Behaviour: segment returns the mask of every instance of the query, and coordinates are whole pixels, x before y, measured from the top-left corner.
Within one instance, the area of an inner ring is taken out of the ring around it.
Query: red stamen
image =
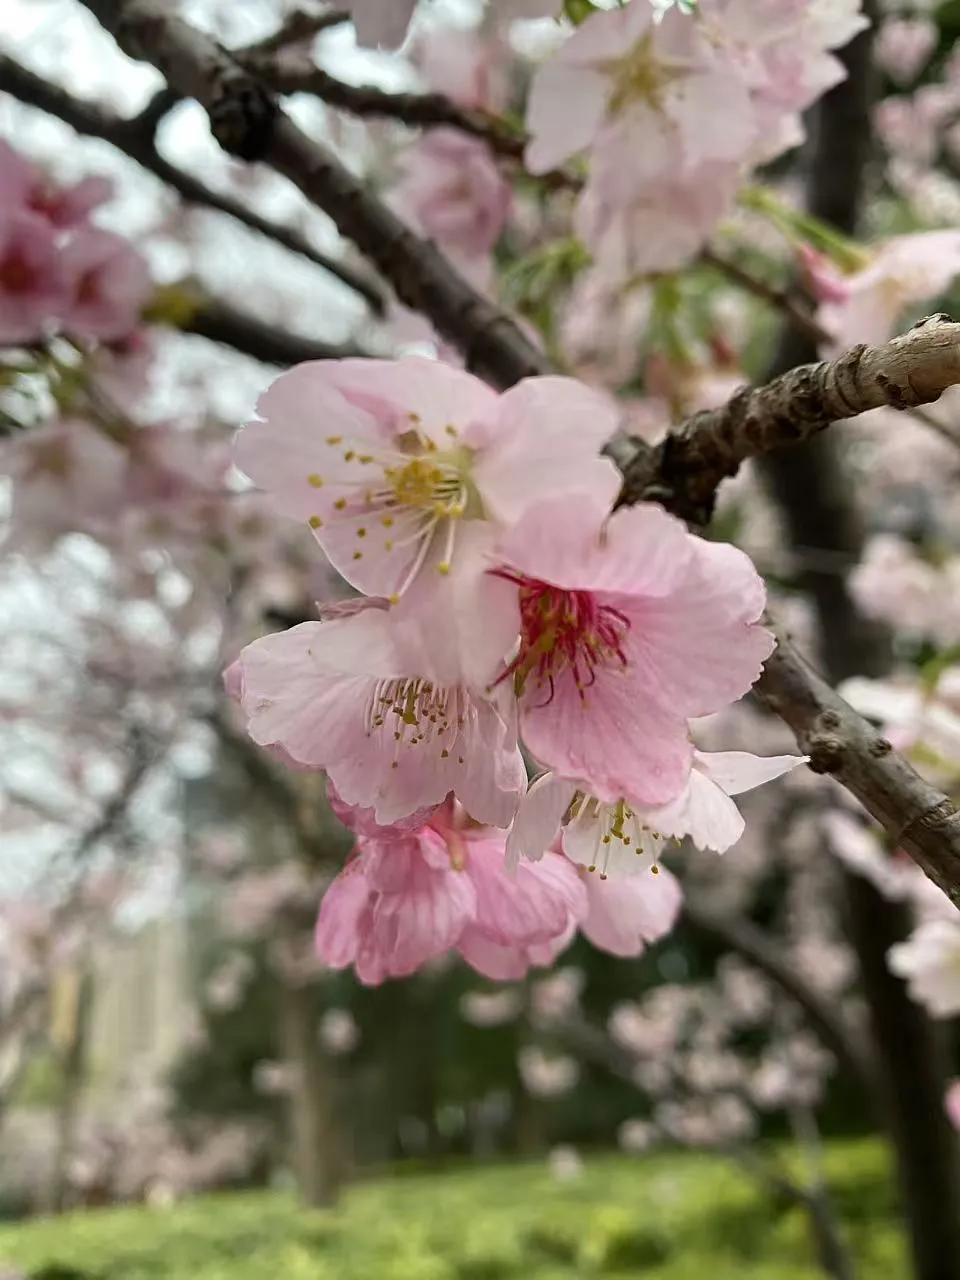
[[[489,571],[518,587],[521,622],[520,651],[496,682],[513,677],[519,694],[531,676],[549,689],[541,707],[552,701],[555,693],[555,678],[569,669],[580,697],[597,682],[597,670],[617,662],[624,668],[628,664],[623,642],[631,621],[612,605],[600,603],[594,593],[581,590],[568,590],[525,576],[506,566]]]

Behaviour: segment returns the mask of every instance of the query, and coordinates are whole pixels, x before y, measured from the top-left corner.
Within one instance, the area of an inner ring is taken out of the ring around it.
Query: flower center
[[[456,462],[419,456],[400,466],[388,466],[383,470],[386,481],[395,502],[402,506],[427,511],[439,517],[458,518],[464,514],[468,501],[467,487],[461,469]],[[384,495],[385,506],[390,504],[390,495]]]
[[[440,759],[447,759],[454,750],[470,714],[469,697],[459,686],[441,687],[419,677],[386,679],[378,683],[367,707],[366,726],[368,735],[392,733],[395,746],[394,768],[398,767],[396,756],[400,748],[429,744],[439,751]],[[457,758],[461,765],[464,761],[461,753]]]
[[[591,860],[585,864],[588,872],[600,872],[600,878],[606,880],[611,860],[619,862],[624,853],[651,858],[650,871],[659,874],[657,862],[664,844],[664,839],[660,834],[646,827],[636,811],[623,798],[614,803],[605,803],[592,796],[578,791],[571,802],[566,821],[591,833],[593,850]]]
[[[663,110],[663,96],[666,86],[678,75],[678,71],[657,58],[653,49],[653,36],[648,33],[624,56],[613,61],[610,67],[613,83],[608,109],[610,115],[615,116],[641,101],[657,111]]]
[[[595,683],[598,668],[628,665],[623,643],[630,626],[629,619],[611,605],[599,603],[596,596],[588,591],[568,590],[526,577],[506,568],[497,568],[493,574],[518,585],[521,623],[521,639],[518,654],[499,679],[513,676],[517,695],[522,695],[531,676],[546,692],[544,705],[553,699],[556,678],[568,671],[582,701],[586,690]]]

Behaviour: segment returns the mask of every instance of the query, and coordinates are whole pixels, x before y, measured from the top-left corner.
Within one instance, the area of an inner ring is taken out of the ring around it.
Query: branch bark
[[[859,345],[835,360],[796,366],[762,386],[742,390],[723,406],[694,415],[655,448],[642,450],[625,468],[622,504],[653,498],[694,523],[705,524],[710,520],[717,485],[726,477],[734,475],[743,461],[804,442],[836,422],[882,406],[903,410],[934,402],[949,387],[960,383],[960,325],[941,314],[922,320],[907,333],[879,346]]]
[[[309,260],[361,295],[378,315],[384,311],[384,299],[377,285],[364,274],[313,247],[305,237],[293,229],[262,216],[232,197],[217,191],[165,159],[157,149],[154,136],[158,121],[179,95],[162,89],[138,116],[124,120],[96,104],[83,101],[27,69],[10,57],[0,54],[0,90],[22,102],[55,116],[81,134],[105,140],[176,191],[187,203],[221,212],[294,253]]]
[[[319,342],[269,324],[218,300],[204,299],[178,327],[181,331],[198,335],[267,363],[283,367],[310,360],[335,359],[368,354],[357,347]]]

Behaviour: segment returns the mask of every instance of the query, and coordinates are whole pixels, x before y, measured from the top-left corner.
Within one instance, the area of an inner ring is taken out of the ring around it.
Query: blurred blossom
[[[620,1125],[617,1132],[617,1141],[621,1149],[630,1154],[643,1154],[655,1143],[656,1135],[654,1127],[647,1121],[639,1119],[630,1119]]]
[[[932,19],[923,17],[886,20],[878,29],[874,43],[874,53],[878,64],[897,84],[907,84],[916,79],[937,47],[939,33],[938,27]]]
[[[531,1095],[542,1098],[558,1097],[572,1090],[579,1080],[580,1070],[576,1061],[569,1057],[557,1055],[547,1056],[538,1046],[527,1046],[520,1050],[518,1057],[518,1066],[524,1086]]]
[[[460,1000],[460,1013],[466,1021],[477,1027],[488,1028],[505,1025],[518,1017],[523,1007],[523,994],[517,987],[506,986],[497,992],[473,991],[465,993]]]
[[[920,925],[907,940],[892,947],[888,953],[888,963],[893,972],[906,980],[911,997],[923,1004],[934,1017],[945,1018],[960,1014],[960,915],[954,920],[930,920]]]
[[[953,1080],[947,1089],[944,1100],[945,1111],[954,1128],[960,1133],[960,1080]]]
[[[254,1066],[252,1077],[254,1087],[262,1094],[268,1096],[277,1096],[289,1093],[293,1087],[295,1076],[294,1068],[289,1063],[263,1060]]]
[[[549,1153],[548,1162],[551,1175],[559,1182],[576,1181],[583,1174],[583,1162],[576,1148],[567,1145],[553,1147]]]
[[[334,1008],[325,1011],[321,1017],[319,1027],[319,1035],[320,1043],[327,1052],[333,1055],[350,1054],[360,1043],[360,1030],[355,1019],[350,1011],[344,1008]]]
[[[530,988],[531,1015],[535,1023],[543,1025],[555,1021],[561,1021],[569,1017],[577,1011],[585,980],[583,971],[572,966],[566,966],[543,978],[535,981]]]

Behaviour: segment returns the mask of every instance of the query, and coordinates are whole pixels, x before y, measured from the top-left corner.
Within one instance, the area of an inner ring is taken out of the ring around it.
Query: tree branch
[[[168,161],[158,151],[154,138],[157,122],[180,96],[170,89],[161,89],[138,116],[125,120],[91,102],[85,102],[27,69],[8,56],[0,53],[0,91],[58,118],[81,134],[105,140],[176,191],[186,202],[223,213],[320,267],[362,296],[378,315],[383,313],[384,301],[379,289],[366,275],[316,249],[297,231],[260,215],[231,196],[219,192]]]
[[[308,137],[284,114],[264,85],[211,38],[170,13],[161,0],[83,0],[129,55],[155,64],[165,75],[175,91],[195,98],[207,109],[215,138],[228,153],[269,163],[295,183],[382,272],[404,304],[428,316],[439,333],[459,347],[471,369],[498,385],[510,385],[526,375],[546,372],[549,366],[543,354],[529,342],[514,322],[469,284],[430,241],[415,234],[318,142]]]
[[[444,94],[433,92],[389,92],[371,85],[356,86],[342,81],[308,61],[292,64],[261,56],[249,58],[244,51],[241,61],[272,88],[283,95],[298,93],[312,94],[331,106],[345,110],[357,116],[390,118],[412,126],[450,126],[482,140],[497,154],[515,160],[522,159],[527,137],[511,129],[501,118],[482,110],[465,108]]]
[[[201,336],[267,363],[283,367],[310,360],[335,359],[368,354],[357,347],[345,344],[339,345],[315,341],[272,325],[239,310],[222,301],[205,299],[176,327],[181,331]]]
[[[243,52],[246,56],[256,57],[275,53],[291,45],[305,41],[326,30],[349,21],[350,17],[349,13],[341,9],[334,9],[315,14],[305,10],[293,10],[283,20],[281,24],[274,32],[260,40],[244,47]]]
[[[802,332],[817,346],[828,343],[831,337],[789,291],[780,289],[753,275],[734,261],[708,247],[700,255],[701,261],[719,271],[743,289],[769,304],[782,313],[794,327]]]
[[[694,523],[708,523],[717,486],[723,478],[735,474],[743,460],[803,442],[837,421],[883,406],[904,410],[935,401],[948,387],[960,383],[960,325],[941,315],[934,315],[882,346],[857,346],[836,360],[795,367],[767,384],[742,390],[723,406],[694,415],[656,447],[643,450],[625,468],[622,504],[653,497]]]

